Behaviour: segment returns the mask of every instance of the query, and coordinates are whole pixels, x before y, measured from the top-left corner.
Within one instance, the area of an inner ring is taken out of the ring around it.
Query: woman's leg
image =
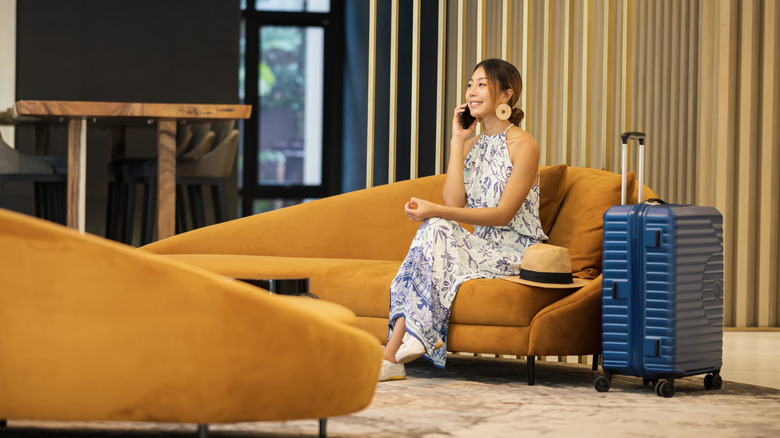
[[[385,347],[383,354],[383,359],[393,363],[397,363],[395,355],[402,343],[403,336],[405,333],[405,317],[398,317],[394,325],[392,333]]]

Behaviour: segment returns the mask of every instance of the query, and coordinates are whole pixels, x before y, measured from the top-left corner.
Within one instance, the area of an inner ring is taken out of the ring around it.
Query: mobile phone
[[[460,114],[460,119],[461,125],[463,129],[469,129],[469,128],[476,118],[471,115],[470,111],[468,106],[467,106],[464,112]]]

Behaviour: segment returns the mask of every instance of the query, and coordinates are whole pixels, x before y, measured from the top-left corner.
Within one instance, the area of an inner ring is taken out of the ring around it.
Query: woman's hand
[[[465,112],[468,106],[468,102],[455,108],[454,112],[452,128],[452,137],[459,137],[464,140],[472,136],[474,132],[477,123],[476,118],[469,127],[470,128],[464,130],[461,124],[460,115]]]
[[[409,219],[415,221],[423,221],[432,217],[436,216],[435,210],[437,204],[424,200],[412,197],[404,206],[405,212]]]

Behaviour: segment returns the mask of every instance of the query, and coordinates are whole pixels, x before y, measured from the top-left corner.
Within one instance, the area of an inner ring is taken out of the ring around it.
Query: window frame
[[[342,130],[341,115],[343,111],[343,65],[344,47],[343,0],[331,0],[330,11],[325,13],[312,12],[264,11],[255,10],[255,1],[248,0],[246,9],[241,11],[245,32],[245,59],[244,102],[253,106],[251,117],[244,121],[243,146],[243,172],[241,188],[239,192],[241,217],[254,214],[254,202],[260,199],[305,199],[320,198],[338,194],[341,189]],[[258,67],[249,69],[249,66],[258,66],[260,59],[260,29],[265,26],[322,27],[324,36],[323,96],[322,145],[322,179],[320,185],[262,185],[258,180],[259,172],[260,106],[259,108]]]

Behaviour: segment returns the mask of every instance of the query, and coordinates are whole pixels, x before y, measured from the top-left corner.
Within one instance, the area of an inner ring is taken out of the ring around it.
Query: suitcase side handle
[[[644,144],[646,136],[645,133],[636,131],[629,131],[621,134],[622,148],[621,188],[621,204],[626,204],[627,182],[627,154],[626,147],[629,140],[633,139],[637,140],[639,144],[638,163],[638,178],[639,190],[637,198],[637,202],[642,202],[644,185],[643,181],[644,153]]]

